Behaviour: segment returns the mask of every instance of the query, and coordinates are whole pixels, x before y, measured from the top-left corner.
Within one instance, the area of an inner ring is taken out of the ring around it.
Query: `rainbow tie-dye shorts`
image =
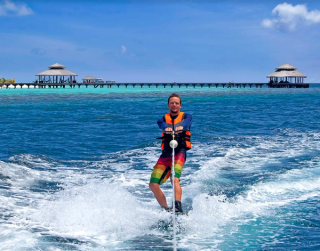
[[[161,185],[161,184],[165,183],[167,179],[171,176],[172,158],[172,151],[171,149],[168,151],[166,151],[162,153],[154,167],[153,171],[151,175],[150,183],[157,183]],[[183,166],[186,159],[186,149],[184,148],[179,148],[175,149],[174,167],[175,173],[175,177],[180,178]]]

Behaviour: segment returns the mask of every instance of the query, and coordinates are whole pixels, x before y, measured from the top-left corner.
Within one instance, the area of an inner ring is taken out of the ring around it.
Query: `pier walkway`
[[[104,88],[104,87],[108,88],[124,86],[127,88],[129,86],[135,87],[137,86],[139,87],[148,86],[149,88],[154,85],[157,89],[159,86],[164,88],[176,86],[180,87],[184,87],[188,88],[189,86],[194,88],[197,87],[217,87],[221,86],[224,88],[243,88],[255,86],[256,88],[260,87],[261,89],[264,84],[270,88],[309,88],[309,84],[303,83],[295,83],[277,84],[279,85],[273,84],[271,85],[267,83],[179,83],[173,82],[175,83],[0,83],[0,88],[9,88],[11,85],[14,88],[22,88],[23,86],[39,88],[64,88],[68,87],[73,88],[79,88],[82,86],[88,88],[88,86],[92,86],[95,88]]]

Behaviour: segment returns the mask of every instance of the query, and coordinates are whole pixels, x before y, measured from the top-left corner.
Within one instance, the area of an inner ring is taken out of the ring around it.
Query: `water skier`
[[[174,93],[169,96],[167,105],[169,109],[169,113],[166,114],[157,121],[159,128],[164,131],[161,136],[162,142],[161,149],[162,153],[155,166],[151,175],[149,186],[161,207],[170,212],[165,196],[160,188],[160,185],[166,182],[169,176],[172,184],[171,170],[172,162],[172,148],[170,148],[169,144],[172,139],[172,131],[176,132],[175,140],[178,142],[178,147],[174,149],[175,153],[174,160],[174,167],[175,175],[174,179],[175,191],[175,211],[182,213],[183,211],[181,202],[182,190],[179,181],[184,163],[187,157],[186,152],[191,148],[190,135],[191,137],[190,129],[192,121],[192,117],[191,115],[180,111],[181,105],[181,97],[177,94]]]

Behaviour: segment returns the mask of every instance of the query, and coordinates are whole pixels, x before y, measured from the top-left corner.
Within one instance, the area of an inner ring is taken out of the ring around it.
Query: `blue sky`
[[[81,81],[84,76],[89,75],[119,82],[267,82],[266,76],[285,63],[291,64],[309,77],[304,82],[320,83],[320,1],[241,1],[231,0],[227,1],[149,0],[87,1],[65,0],[47,1],[33,0],[0,0],[0,78],[15,78],[17,82],[31,82],[36,79],[35,74],[48,69],[49,65],[56,63],[64,64],[67,69],[78,74],[77,80]]]

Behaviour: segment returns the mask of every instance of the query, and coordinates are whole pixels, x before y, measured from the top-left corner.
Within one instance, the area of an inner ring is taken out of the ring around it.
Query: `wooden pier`
[[[150,87],[155,86],[156,88],[161,87],[165,88],[168,87],[172,87],[176,86],[181,87],[194,87],[192,88],[198,87],[202,88],[203,87],[214,87],[218,88],[219,86],[225,88],[245,88],[247,87],[252,88],[252,86],[258,88],[262,88],[263,84],[271,88],[309,88],[309,84],[303,83],[295,84],[297,83],[281,83],[277,84],[261,83],[179,83],[173,82],[175,83],[0,83],[0,88],[8,88],[12,85],[14,88],[21,88],[24,86],[38,88],[64,88],[68,87],[73,88],[79,88],[82,86],[88,88],[88,86],[92,86],[95,88],[104,88],[104,87],[108,88],[124,86],[126,87],[130,86],[134,88],[137,86],[142,88],[144,86]]]
[[[268,86],[270,88],[309,88],[309,83],[291,83],[281,82],[283,83],[279,82],[281,83],[269,83]]]

